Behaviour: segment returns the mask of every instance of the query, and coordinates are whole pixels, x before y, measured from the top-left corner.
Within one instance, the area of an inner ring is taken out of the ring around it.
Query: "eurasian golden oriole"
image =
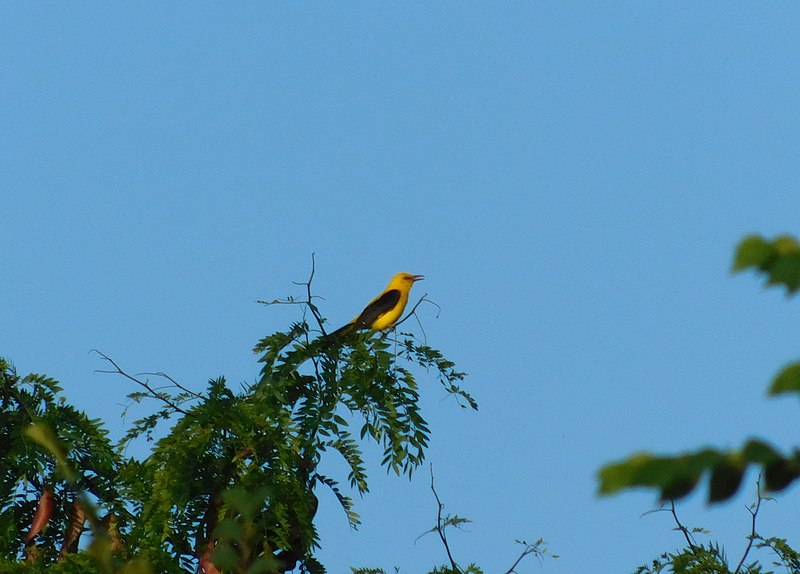
[[[376,331],[385,329],[395,324],[402,314],[407,304],[411,288],[416,281],[422,280],[425,276],[402,272],[393,277],[383,292],[373,299],[355,319],[330,334],[330,337],[344,336],[355,330],[368,329]]]

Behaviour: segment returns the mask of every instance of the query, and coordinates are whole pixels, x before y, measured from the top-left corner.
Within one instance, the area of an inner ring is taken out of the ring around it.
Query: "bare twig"
[[[323,337],[328,337],[323,325],[323,321],[318,309],[313,303],[314,296],[312,294],[311,287],[315,272],[315,253],[312,251],[312,269],[308,281],[304,283],[294,283],[306,286],[307,298],[304,302],[307,308],[310,310],[318,324]],[[319,363],[316,356],[313,353],[310,357],[314,366],[318,390],[321,390],[322,378],[319,367]],[[306,334],[306,343],[311,344],[307,331]],[[304,320],[305,323],[305,315]]]
[[[298,300],[291,296],[290,296],[285,299],[275,299],[271,301],[263,300],[256,300],[255,302],[266,306],[275,305],[290,305],[307,306],[307,301],[304,299]],[[316,295],[313,295],[312,298],[316,299],[320,299],[324,300],[324,297]],[[295,284],[304,284],[302,283],[292,282]]]
[[[437,513],[437,523],[436,530],[444,546],[452,567],[455,572],[463,572],[455,561],[452,555],[446,536],[445,530],[443,524],[442,513],[444,506],[439,497],[434,484],[433,464],[430,465],[431,483],[431,488],[437,503],[438,508]]]
[[[317,295],[312,295],[311,287],[315,273],[315,253],[312,252],[312,269],[308,280],[303,282],[292,281],[293,285],[306,286],[307,299],[296,299],[290,296],[285,299],[276,299],[271,301],[261,300],[256,300],[257,303],[265,305],[299,305],[304,307],[304,319],[305,317],[305,309],[310,310],[314,317],[323,335],[327,336],[323,325],[323,321],[322,317],[313,301],[315,299],[325,299]]]
[[[756,481],[757,497],[756,505],[746,508],[751,515],[751,533],[748,537],[749,541],[747,546],[733,574],[738,574],[740,571],[752,547],[754,540],[757,538],[756,527],[757,516],[759,512],[761,504],[763,500],[760,485],[761,478],[760,474],[759,477]]]
[[[323,321],[318,309],[313,303],[313,297],[311,291],[311,286],[315,273],[315,253],[312,252],[312,269],[308,281],[303,283],[294,283],[298,285],[306,285],[307,299],[305,302],[308,308],[312,313],[318,324],[323,336],[327,336],[326,332],[323,325]]]
[[[166,395],[159,392],[151,386],[148,381],[139,379],[122,370],[115,361],[108,356],[96,349],[91,350],[98,354],[104,360],[110,363],[114,368],[114,370],[97,370],[94,372],[121,375],[146,389],[151,397],[162,401],[175,411],[184,414],[189,414]]]

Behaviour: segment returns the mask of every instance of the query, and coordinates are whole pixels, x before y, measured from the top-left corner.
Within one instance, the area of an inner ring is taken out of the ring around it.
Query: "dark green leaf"
[[[765,485],[769,491],[779,491],[784,489],[800,476],[800,468],[796,461],[787,459],[780,458],[767,465],[764,474]]]
[[[736,464],[729,459],[724,459],[713,468],[709,488],[709,502],[713,503],[726,500],[735,495],[739,488],[743,477],[745,468],[741,464]]]

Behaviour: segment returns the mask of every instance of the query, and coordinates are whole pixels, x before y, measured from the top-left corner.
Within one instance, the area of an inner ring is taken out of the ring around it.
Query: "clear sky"
[[[777,290],[765,291],[752,276],[730,276],[732,249],[745,233],[800,233],[800,5],[790,2],[306,3],[5,2],[0,7],[0,250],[2,258],[0,351],[23,372],[44,372],[62,381],[71,401],[106,422],[116,438],[126,426],[120,416],[130,384],[93,371],[104,367],[91,348],[110,354],[131,371],[164,371],[198,390],[211,378],[225,374],[233,385],[254,380],[259,369],[250,350],[257,339],[297,319],[294,309],[261,307],[253,301],[297,293],[317,253],[315,288],[332,323],[346,322],[399,270],[427,275],[414,294],[428,293],[442,308],[419,308],[427,339],[470,374],[467,385],[481,404],[479,413],[462,412],[432,379],[422,386],[433,438],[429,454],[447,510],[475,520],[465,533],[452,535],[457,558],[502,573],[518,554],[514,539],[544,537],[560,560],[524,563],[522,572],[625,572],[682,542],[666,514],[640,516],[658,503],[652,491],[598,499],[596,473],[602,465],[642,449],[671,453],[703,446],[737,447],[749,436],[762,436],[785,448],[797,443],[797,400],[765,398],[767,382],[782,365],[798,357],[797,305]],[[433,524],[435,507],[425,471],[410,481],[372,471],[372,493],[356,504],[365,524],[353,533],[331,495],[322,499],[320,557],[333,574],[366,564],[413,574],[446,558],[434,537],[414,539]],[[679,507],[686,522],[708,527],[733,556],[745,548],[754,476],[736,501],[709,509],[697,495]],[[762,533],[789,537],[796,545],[797,487],[763,510]]]

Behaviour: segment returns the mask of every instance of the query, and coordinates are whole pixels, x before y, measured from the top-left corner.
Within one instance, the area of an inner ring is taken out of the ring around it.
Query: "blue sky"
[[[427,275],[414,294],[426,293],[442,307],[419,309],[428,340],[470,374],[467,385],[482,406],[478,413],[462,412],[429,380],[423,398],[434,436],[429,454],[447,510],[475,520],[465,533],[452,535],[456,557],[494,572],[506,570],[518,553],[514,539],[544,537],[560,560],[524,563],[521,572],[626,572],[681,542],[666,514],[640,516],[657,505],[653,492],[597,498],[596,472],[602,465],[642,449],[668,453],[705,446],[736,447],[749,436],[764,436],[785,449],[796,443],[797,401],[766,399],[764,389],[779,367],[800,355],[795,337],[798,303],[729,271],[733,248],[745,233],[799,233],[800,7],[793,3],[414,3],[396,4],[36,3],[8,2],[0,6],[0,250],[4,266],[0,351],[23,372],[45,372],[63,382],[69,399],[122,434],[126,381],[93,373],[104,366],[89,350],[97,347],[132,371],[165,371],[195,389],[223,374],[235,385],[257,377],[253,343],[296,318],[293,309],[260,307],[253,301],[293,294],[317,257],[316,290],[332,323],[346,322],[399,270]],[[434,537],[414,539],[433,524],[435,508],[425,471],[411,481],[372,471],[372,493],[356,505],[365,524],[352,533],[331,496],[321,502],[322,559],[332,573],[352,565],[397,566],[408,574],[447,560]],[[732,503],[708,508],[698,495],[679,506],[686,523],[703,525],[736,556],[746,544],[754,476]],[[761,532],[796,539],[797,487],[763,510]]]

